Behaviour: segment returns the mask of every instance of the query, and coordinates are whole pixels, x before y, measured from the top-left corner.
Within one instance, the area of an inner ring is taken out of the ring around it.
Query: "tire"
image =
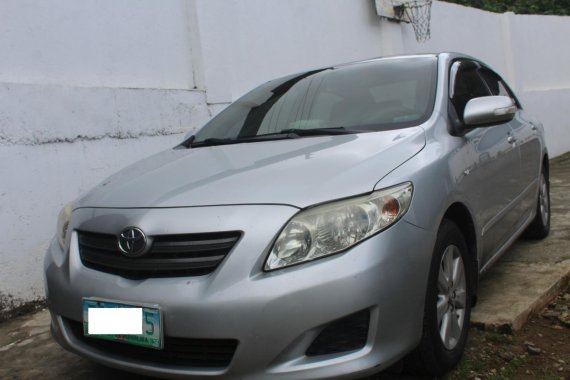
[[[528,239],[538,240],[546,238],[549,234],[550,228],[550,218],[551,214],[550,209],[550,187],[548,175],[543,167],[539,181],[539,192],[538,192],[536,216],[525,231],[523,236]]]
[[[416,374],[440,376],[456,367],[462,356],[467,338],[471,308],[472,289],[471,268],[467,245],[461,231],[454,222],[444,219],[438,231],[437,238],[431,262],[424,310],[423,331],[419,346],[405,360],[406,369]],[[463,268],[463,275],[457,270],[452,268]]]

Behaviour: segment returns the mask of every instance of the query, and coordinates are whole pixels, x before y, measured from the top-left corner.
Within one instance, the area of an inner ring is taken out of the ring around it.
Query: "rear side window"
[[[487,69],[481,69],[480,71],[481,75],[485,81],[493,95],[507,96],[511,98],[518,108],[521,108],[520,104],[518,100],[510,89],[502,79],[499,75]]]

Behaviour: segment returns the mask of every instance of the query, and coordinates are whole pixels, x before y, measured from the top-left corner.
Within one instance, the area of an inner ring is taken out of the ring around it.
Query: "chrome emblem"
[[[145,253],[145,249],[147,245],[147,239],[144,233],[141,229],[134,227],[128,227],[121,232],[118,238],[118,245],[120,250],[125,256],[130,257],[137,257],[141,256]]]

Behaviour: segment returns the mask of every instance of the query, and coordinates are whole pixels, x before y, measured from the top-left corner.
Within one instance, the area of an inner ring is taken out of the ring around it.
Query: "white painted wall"
[[[189,29],[190,2],[185,0],[156,1],[152,0],[58,0],[44,1],[22,0],[1,0],[0,5],[0,140],[0,309],[43,296],[42,262],[45,249],[54,232],[56,218],[60,207],[120,168],[148,155],[173,146],[182,139],[180,133],[202,125],[210,116],[204,91],[195,89],[192,55],[192,36]]]
[[[182,0],[157,1],[153,0],[52,0],[48,1],[26,0],[1,0],[0,6],[0,82],[110,87],[179,89],[190,89],[194,87],[192,72],[190,41],[187,18],[189,2]]]
[[[13,296],[17,305],[22,301],[32,300],[43,296],[42,266],[44,253],[55,232],[56,220],[59,210],[64,204],[95,185],[111,173],[143,157],[175,145],[180,139],[179,135],[122,139],[105,138],[95,141],[78,140],[72,143],[52,143],[36,145],[9,145],[0,147],[0,176],[2,180],[0,187],[0,271],[0,294],[4,297]]]
[[[337,0],[196,0],[196,14],[199,25],[200,43],[208,101],[212,103],[229,103],[257,85],[276,77],[323,66],[394,53],[393,40],[398,38],[399,28],[396,24],[384,23],[376,16],[373,1]],[[391,36],[384,41],[386,34]]]
[[[513,45],[512,50],[514,66],[520,90],[524,91],[549,90],[553,89],[557,90],[570,88],[570,49],[568,49],[568,36],[570,36],[570,17],[513,15],[509,17],[513,37],[512,41]]]
[[[43,296],[41,264],[46,246],[54,232],[57,214],[61,206],[123,166],[177,143],[182,137],[181,132],[196,128],[246,91],[272,78],[312,68],[384,55],[452,50],[465,52],[481,58],[502,73],[517,90],[527,108],[546,124],[549,151],[554,156],[570,150],[570,126],[564,111],[570,101],[570,50],[566,49],[566,36],[570,35],[570,17],[499,15],[436,1],[433,6],[432,39],[425,44],[417,44],[410,25],[388,22],[377,17],[372,0],[58,0],[1,0],[0,6],[0,194],[0,312],[3,298],[12,295],[17,303]]]
[[[570,150],[570,120],[568,116],[568,105],[570,105],[570,49],[568,49],[568,38],[570,34],[570,17],[548,16],[514,16],[510,16],[513,39],[513,63],[517,85],[523,103],[531,113],[544,123],[546,130],[547,144],[553,156],[561,154]]]

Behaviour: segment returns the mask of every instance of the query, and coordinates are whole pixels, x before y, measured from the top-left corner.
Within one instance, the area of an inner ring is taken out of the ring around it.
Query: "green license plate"
[[[83,323],[84,335],[89,337],[125,343],[138,346],[156,349],[163,349],[162,317],[160,308],[156,305],[127,304],[106,300],[94,298],[84,298],[82,307],[83,309]],[[93,335],[88,333],[89,329],[88,312],[88,308],[142,308],[142,334],[138,335],[102,334]]]

